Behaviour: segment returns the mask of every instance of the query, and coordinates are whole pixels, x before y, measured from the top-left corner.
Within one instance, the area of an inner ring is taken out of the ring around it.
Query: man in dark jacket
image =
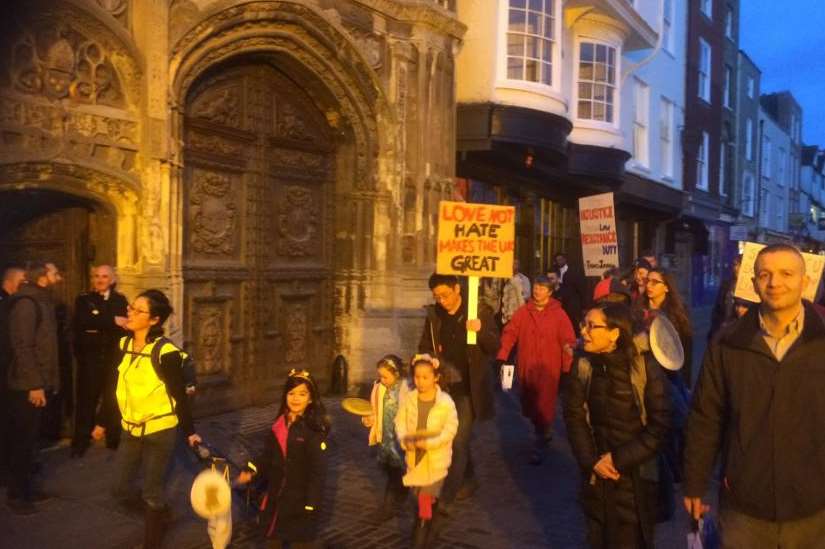
[[[688,420],[685,459],[685,506],[695,518],[708,509],[701,501],[707,490],[717,454],[722,451],[723,474],[720,519],[724,548],[820,547],[825,537],[825,434],[823,427],[825,380],[825,325],[811,305],[801,300],[808,280],[803,259],[797,248],[780,244],[766,247],[757,254],[754,267],[754,288],[762,301],[712,343],[706,354]]]
[[[11,353],[8,375],[10,427],[12,435],[8,505],[11,511],[17,514],[30,514],[36,512],[33,503],[45,499],[46,495],[34,491],[32,485],[33,466],[43,410],[50,396],[59,390],[59,376],[57,326],[54,303],[48,288],[58,283],[62,278],[54,263],[32,265],[28,272],[29,283],[23,285],[13,298],[9,312],[9,330]]]
[[[105,428],[107,447],[114,450],[118,446],[120,430],[120,416],[115,396],[117,377],[118,341],[127,333],[123,327],[126,321],[127,299],[115,290],[116,277],[110,265],[99,265],[92,270],[93,290],[79,294],[75,302],[74,317],[74,348],[77,361],[77,399],[75,427],[71,456],[81,457],[89,446],[92,429],[95,425],[98,402],[102,401],[97,423]]]
[[[470,454],[470,441],[473,421],[493,418],[495,412],[493,400],[491,358],[499,347],[499,332],[491,310],[482,304],[479,308],[479,319],[468,319],[466,302],[461,293],[461,288],[457,276],[432,274],[428,283],[437,304],[427,307],[427,317],[419,345],[419,352],[431,354],[457,370],[461,380],[451,386],[449,392],[456,405],[459,422],[458,431],[453,441],[453,456],[441,496],[442,503],[448,505],[454,501],[465,477],[469,477],[469,491],[476,485],[472,476],[472,466]],[[477,345],[467,345],[467,331],[477,332]]]

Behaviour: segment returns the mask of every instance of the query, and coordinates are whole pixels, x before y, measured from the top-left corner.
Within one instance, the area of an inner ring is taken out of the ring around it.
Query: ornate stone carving
[[[236,205],[236,193],[232,192],[231,178],[227,175],[200,169],[193,170],[189,201],[190,205],[191,241],[192,248],[197,252],[210,255],[231,255],[235,249]]]
[[[108,53],[101,44],[88,38],[67,24],[55,25],[42,22],[35,26],[23,29],[11,47],[11,61],[8,66],[9,78],[14,88],[26,94],[43,95],[52,99],[70,99],[81,103],[100,104],[123,107],[125,102],[120,80]]]
[[[199,304],[195,320],[196,326],[196,366],[198,375],[207,375],[219,373],[224,370],[225,325],[224,318],[225,314],[224,307],[220,304]]]
[[[294,106],[287,102],[279,101],[276,107],[276,135],[290,139],[302,141],[311,141],[314,136],[314,132],[309,132],[306,122],[302,119]]]
[[[281,148],[275,148],[271,150],[270,156],[273,169],[276,173],[280,168],[293,168],[302,171],[310,171],[317,172],[326,169],[326,158],[319,153],[300,150]]]
[[[349,30],[353,40],[371,68],[376,69],[382,68],[383,62],[385,45],[382,38],[362,29],[353,28]]]
[[[309,189],[297,186],[287,186],[284,190],[279,210],[278,221],[278,232],[280,237],[278,243],[278,255],[289,257],[300,257],[316,255],[318,247],[320,208],[317,203],[317,199]]]
[[[194,149],[205,152],[214,153],[230,156],[237,157],[242,155],[244,150],[241,144],[221,137],[213,134],[208,135],[192,131],[189,135],[188,144]]]
[[[209,90],[195,100],[190,112],[191,117],[199,118],[228,127],[241,128],[241,90],[239,86]]]
[[[294,303],[287,311],[285,316],[286,350],[286,363],[293,363],[302,362],[306,360],[307,329],[308,325],[306,306],[302,303]]]
[[[96,0],[97,4],[125,26],[128,22],[128,16],[129,0]]]

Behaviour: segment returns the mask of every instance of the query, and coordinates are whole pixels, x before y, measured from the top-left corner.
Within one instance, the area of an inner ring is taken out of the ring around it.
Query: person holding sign
[[[436,303],[426,307],[427,315],[419,345],[419,352],[436,356],[443,365],[449,365],[457,370],[459,380],[449,386],[449,392],[456,405],[459,423],[457,435],[453,441],[453,456],[441,496],[440,512],[447,512],[447,508],[456,498],[466,475],[470,492],[475,485],[470,454],[470,441],[473,421],[493,418],[494,410],[490,357],[499,349],[499,333],[491,310],[483,304],[479,305],[478,318],[468,318],[466,302],[457,276],[434,274],[429,278],[429,285]],[[478,344],[467,344],[467,332],[476,332]]]
[[[810,280],[803,257],[797,248],[784,243],[761,248],[754,261],[753,288],[761,301],[708,347],[688,418],[685,460],[684,504],[690,514],[697,519],[709,509],[702,501],[714,471],[717,454],[723,452],[722,488],[720,518],[723,548],[820,547],[825,536],[825,435],[822,422],[825,417],[825,372],[822,359],[825,354],[825,326],[813,306],[802,299]],[[741,269],[748,268],[746,253]]]
[[[542,462],[543,450],[552,435],[552,426],[556,408],[556,401],[561,373],[569,371],[573,356],[572,349],[575,344],[576,337],[570,320],[563,310],[561,303],[552,297],[553,285],[547,276],[539,276],[534,281],[531,301],[519,308],[502,332],[501,345],[497,357],[498,362],[502,364],[507,360],[513,347],[517,345],[517,377],[520,387],[522,414],[532,422],[535,430],[535,449],[529,461],[536,466]]]

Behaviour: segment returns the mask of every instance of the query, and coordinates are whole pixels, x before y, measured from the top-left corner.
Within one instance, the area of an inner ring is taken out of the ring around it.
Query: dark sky
[[[790,90],[803,109],[803,140],[806,144],[815,145],[825,148],[825,0],[741,0],[740,46],[762,71],[762,93]]]

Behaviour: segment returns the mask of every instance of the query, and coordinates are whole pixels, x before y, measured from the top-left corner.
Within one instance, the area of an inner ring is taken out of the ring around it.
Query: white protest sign
[[[753,242],[745,242],[743,251],[742,260],[737,279],[734,293],[735,297],[757,303],[761,301],[754,289],[752,280],[754,276],[754,267],[756,256],[767,245]],[[823,274],[823,266],[825,266],[825,256],[807,253],[802,253],[806,266],[806,273],[810,280],[802,297],[813,302]]]
[[[580,229],[585,276],[601,276],[605,270],[619,266],[619,252],[614,209],[613,192],[579,198],[579,204]]]

